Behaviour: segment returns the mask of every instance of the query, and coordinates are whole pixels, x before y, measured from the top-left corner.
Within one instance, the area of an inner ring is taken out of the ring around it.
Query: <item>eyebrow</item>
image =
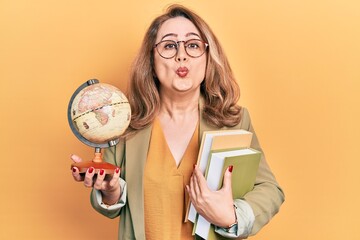
[[[196,33],[192,32],[191,32],[187,34],[186,33],[186,37],[194,35],[195,36],[199,37],[201,39],[200,35]]]
[[[161,39],[161,41],[165,38],[171,36],[177,37],[178,35],[174,33],[167,33],[169,34],[165,34]]]
[[[179,34],[171,33],[167,33],[169,34],[165,34],[161,39],[161,41],[165,38],[170,36],[174,37],[177,37],[178,35]],[[193,32],[190,32],[185,35],[186,37],[191,36],[196,36],[200,38],[201,40],[201,38],[198,34]]]

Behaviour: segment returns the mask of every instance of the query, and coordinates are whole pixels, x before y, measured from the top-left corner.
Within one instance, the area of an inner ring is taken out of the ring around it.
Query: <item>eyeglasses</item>
[[[190,57],[197,58],[203,55],[205,52],[208,46],[208,44],[201,40],[197,39],[192,39],[185,41],[181,41],[165,40],[155,44],[154,48],[156,48],[160,56],[166,59],[170,59],[174,57],[177,54],[180,43],[183,42],[184,44],[185,51]]]

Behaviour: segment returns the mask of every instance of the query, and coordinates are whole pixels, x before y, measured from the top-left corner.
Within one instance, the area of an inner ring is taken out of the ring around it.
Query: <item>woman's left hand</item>
[[[190,179],[190,184],[186,186],[190,199],[196,210],[196,211],[208,221],[217,226],[222,227],[228,227],[236,221],[236,217],[234,211],[231,182],[231,171],[228,171],[230,167],[225,171],[222,188],[216,191],[212,191],[208,188],[206,180],[200,170],[195,166],[193,173]]]

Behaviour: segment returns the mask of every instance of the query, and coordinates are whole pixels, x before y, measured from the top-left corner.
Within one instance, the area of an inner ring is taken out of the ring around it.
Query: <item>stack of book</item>
[[[243,197],[245,194],[253,189],[256,176],[261,156],[260,152],[254,149],[250,148],[253,133],[241,129],[239,130],[207,131],[203,132],[202,142],[201,142],[197,164],[200,170],[206,178],[209,189],[215,191],[221,188],[225,170],[231,165],[233,166],[232,177],[232,190],[233,198],[236,199]],[[190,203],[185,221],[190,221],[194,223],[193,233],[204,239],[217,239],[216,235],[214,231],[214,226],[199,214],[197,214],[195,207]]]

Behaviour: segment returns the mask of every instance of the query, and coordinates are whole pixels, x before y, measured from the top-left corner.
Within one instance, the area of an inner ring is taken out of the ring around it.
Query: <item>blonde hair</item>
[[[207,67],[204,80],[201,85],[201,94],[204,100],[203,116],[208,123],[212,125],[220,128],[225,126],[229,127],[237,125],[241,120],[240,112],[241,108],[237,105],[240,95],[240,89],[234,77],[226,56],[218,40],[210,28],[205,21],[192,11],[180,5],[175,4],[167,8],[166,12],[153,20],[144,37],[142,45],[132,67],[128,92],[128,96],[132,111],[132,117],[130,125],[128,129],[128,133],[133,133],[149,126],[157,115],[161,105],[159,93],[159,83],[154,72],[154,47],[158,31],[161,26],[166,20],[177,17],[184,17],[190,20],[200,32],[201,38],[209,44],[207,56]]]

